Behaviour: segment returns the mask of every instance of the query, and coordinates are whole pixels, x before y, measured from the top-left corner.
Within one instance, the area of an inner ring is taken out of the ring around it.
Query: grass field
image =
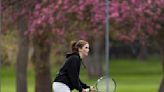
[[[114,78],[116,80],[117,84],[117,88],[116,92],[157,92],[159,87],[159,86],[162,76],[161,63],[160,65],[159,59],[153,58],[143,62],[136,60],[131,59],[123,60],[111,60],[110,65],[110,76]],[[1,75],[1,90],[0,92],[16,92],[16,87],[15,72],[15,68],[13,67],[1,67],[1,71],[0,69]],[[31,68],[29,69],[28,70],[28,92],[34,92],[34,74]],[[89,79],[86,74],[86,70],[82,70],[81,73],[81,80],[91,85],[95,83],[96,79]],[[57,70],[56,68],[52,68],[52,79],[53,79]],[[78,92],[74,90],[73,92]]]

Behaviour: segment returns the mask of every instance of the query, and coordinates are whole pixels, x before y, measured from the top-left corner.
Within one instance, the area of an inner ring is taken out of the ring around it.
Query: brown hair
[[[88,44],[88,42],[84,40],[80,40],[78,41],[72,41],[71,44],[72,52],[78,52],[78,49],[83,47],[84,45]]]

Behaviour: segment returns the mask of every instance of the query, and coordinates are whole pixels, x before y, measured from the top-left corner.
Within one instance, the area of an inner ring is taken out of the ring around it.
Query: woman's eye
[[[85,47],[87,49],[90,47]]]

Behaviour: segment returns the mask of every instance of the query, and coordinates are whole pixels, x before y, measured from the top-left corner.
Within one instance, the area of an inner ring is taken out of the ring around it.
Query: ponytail
[[[72,41],[71,44],[72,52],[78,52],[78,49],[76,45],[77,41]]]

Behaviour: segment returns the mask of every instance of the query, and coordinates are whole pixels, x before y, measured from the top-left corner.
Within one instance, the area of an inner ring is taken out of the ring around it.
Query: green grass
[[[111,62],[111,66],[110,71],[111,77],[113,77],[117,82],[117,92],[158,92],[159,85],[162,77],[162,70],[159,60],[149,60],[145,62],[143,62],[136,60],[120,60],[116,61],[115,59],[115,62]]]
[[[1,91],[0,92],[16,92],[16,79],[15,75],[16,77],[15,69],[12,65],[12,67],[4,67],[2,66],[0,71],[1,71],[0,75],[1,73],[1,80],[0,78],[1,84]],[[28,92],[34,92],[34,73],[30,70],[32,69],[28,70]]]
[[[110,76],[114,78],[116,80],[117,84],[117,91],[115,92],[157,92],[159,87],[162,76],[162,70],[161,65],[158,59],[156,59],[152,58],[144,62],[136,60],[131,59],[123,60],[118,60],[120,59],[115,60],[111,60],[110,65]],[[1,92],[16,92],[16,87],[15,72],[15,68],[13,67],[1,67],[1,88]],[[31,69],[28,69],[28,92],[34,92],[34,76],[33,69],[29,68]],[[96,79],[89,79],[86,74],[86,70],[82,70],[81,73],[81,80],[85,82],[90,85],[92,85],[95,83]],[[55,75],[58,68],[52,68],[52,79],[53,79]],[[73,92],[78,92],[74,90]]]

